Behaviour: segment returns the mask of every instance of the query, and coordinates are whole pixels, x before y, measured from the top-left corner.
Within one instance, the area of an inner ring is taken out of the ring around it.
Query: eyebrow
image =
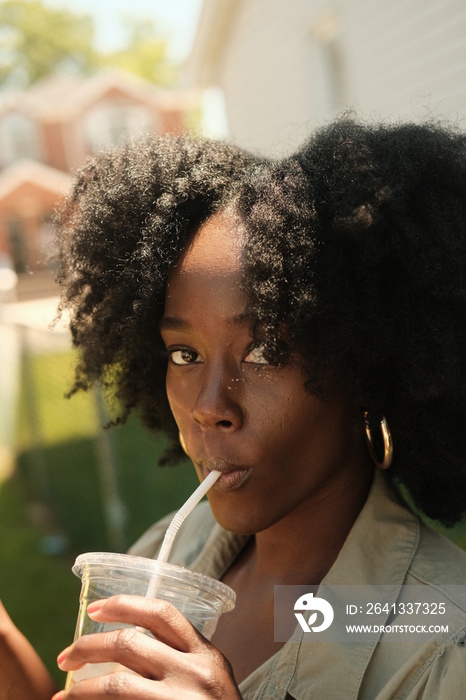
[[[171,330],[188,331],[193,328],[192,324],[185,320],[176,317],[164,316],[161,320],[159,326],[159,330]],[[251,322],[251,314],[248,312],[243,312],[232,317],[228,320],[228,324],[236,326],[243,325]]]
[[[160,330],[188,330],[192,327],[188,322],[178,318],[174,317],[164,316],[161,320],[159,326]]]

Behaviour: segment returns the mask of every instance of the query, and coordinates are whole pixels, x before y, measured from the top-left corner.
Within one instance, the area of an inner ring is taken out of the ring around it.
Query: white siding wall
[[[231,139],[242,145],[272,155],[282,155],[296,147],[311,129],[329,119],[344,108],[353,108],[364,116],[388,119],[421,119],[431,115],[444,115],[450,118],[466,117],[466,0],[308,0],[243,0],[231,29],[220,72],[220,86],[224,91]]]

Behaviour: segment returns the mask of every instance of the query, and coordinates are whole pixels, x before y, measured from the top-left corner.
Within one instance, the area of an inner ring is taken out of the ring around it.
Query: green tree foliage
[[[41,0],[4,0],[0,4],[0,85],[7,86],[22,87],[33,83],[55,72],[63,70],[72,71],[78,74],[87,74],[98,66],[98,55],[94,48],[94,30],[92,18],[85,15],[77,15],[66,10],[45,5]]]
[[[173,85],[178,75],[177,67],[167,58],[167,41],[160,36],[154,23],[149,20],[134,20],[128,19],[126,23],[128,34],[128,41],[123,48],[107,55],[103,60],[106,65],[122,69],[140,76],[150,82],[163,86]]]
[[[150,21],[126,20],[124,24],[128,38],[125,46],[111,53],[102,53],[95,47],[95,35],[93,17],[47,4],[44,0],[0,0],[0,88],[22,88],[58,72],[70,72],[76,75],[86,75],[104,67],[120,68],[137,75],[153,83],[164,86],[173,85],[178,72],[167,56],[167,41],[158,34],[154,23]]]

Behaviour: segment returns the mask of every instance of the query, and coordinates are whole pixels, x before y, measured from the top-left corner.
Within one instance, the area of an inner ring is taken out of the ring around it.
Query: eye
[[[247,354],[244,359],[245,362],[255,364],[269,364],[269,363],[264,356],[264,347],[262,344],[258,344],[249,349]]]
[[[182,366],[195,364],[199,364],[203,361],[201,355],[195,351],[186,347],[181,348],[168,348],[169,357],[171,362],[176,365]]]

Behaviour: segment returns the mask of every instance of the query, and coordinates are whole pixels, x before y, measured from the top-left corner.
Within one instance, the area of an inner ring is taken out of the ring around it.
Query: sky
[[[162,35],[166,35],[169,39],[169,52],[174,61],[182,61],[188,55],[193,39],[202,3],[202,0],[44,0],[49,6],[64,7],[77,14],[89,14],[94,18],[98,48],[104,51],[117,48],[124,40],[124,24],[118,20],[122,17],[151,18],[159,28]]]
[[[77,14],[88,14],[94,17],[97,47],[102,51],[118,48],[125,41],[124,24],[119,18],[134,17],[139,19],[150,18],[160,29],[160,33],[168,39],[168,53],[175,62],[182,62],[189,54],[194,38],[202,6],[204,0],[43,0],[45,4],[57,7],[63,7]],[[223,96],[219,90],[212,88],[204,92],[202,97],[203,115],[201,128],[205,135],[222,138],[228,136],[228,126]]]

